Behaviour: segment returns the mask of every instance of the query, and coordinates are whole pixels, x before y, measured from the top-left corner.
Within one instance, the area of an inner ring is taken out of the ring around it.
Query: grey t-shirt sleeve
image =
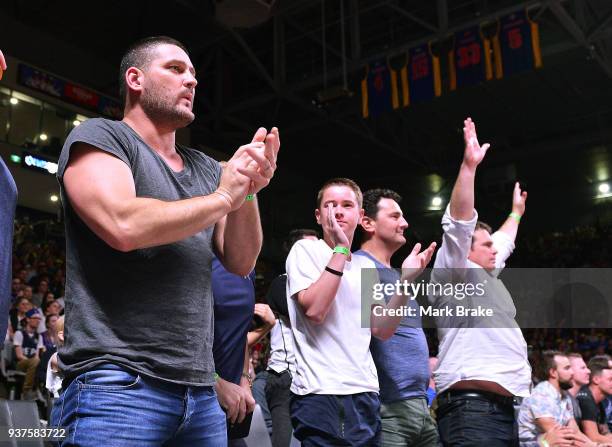
[[[63,184],[63,176],[70,157],[70,151],[75,143],[85,143],[104,151],[118,158],[131,167],[131,162],[134,158],[134,149],[122,126],[122,122],[98,118],[94,118],[85,121],[72,130],[65,142],[58,163],[57,178]]]

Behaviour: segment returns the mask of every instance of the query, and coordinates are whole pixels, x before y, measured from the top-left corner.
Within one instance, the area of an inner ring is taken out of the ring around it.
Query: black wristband
[[[325,270],[328,272],[337,276],[343,276],[343,272],[333,269],[327,266],[326,265]]]

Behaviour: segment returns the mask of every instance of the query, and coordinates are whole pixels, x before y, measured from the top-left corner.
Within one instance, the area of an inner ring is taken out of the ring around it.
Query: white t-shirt
[[[295,358],[293,346],[293,338],[291,331],[290,324],[287,324],[286,317],[280,317],[276,322],[271,331],[270,344],[270,357],[268,361],[268,368],[280,373],[288,369],[294,377],[295,374]]]
[[[379,388],[376,369],[369,348],[371,337],[370,328],[361,328],[361,268],[375,268],[374,263],[366,257],[354,256],[345,265],[337,294],[323,323],[316,325],[309,321],[297,301],[297,293],[308,288],[318,280],[332,256],[332,249],[322,240],[301,240],[294,244],[287,258],[286,269],[288,277],[287,286],[288,307],[294,344],[296,363],[296,370],[290,390],[296,395],[321,394],[348,395],[364,392],[378,392]]]
[[[495,382],[516,396],[526,397],[530,395],[531,369],[528,359],[527,346],[521,330],[514,320],[516,312],[511,296],[498,276],[514,248],[514,243],[508,235],[498,231],[492,235],[493,243],[498,252],[496,258],[496,269],[490,273],[468,259],[471,242],[478,216],[475,210],[473,218],[468,221],[458,221],[450,216],[450,204],[441,220],[444,232],[442,245],[437,253],[432,274],[432,282],[446,283],[460,281],[473,284],[485,284],[485,297],[494,298],[497,310],[501,311],[499,320],[494,320],[490,327],[462,327],[438,328],[438,334],[440,342],[438,368],[433,372],[438,394],[461,380],[483,380]],[[429,296],[430,301],[437,302],[441,298]]]

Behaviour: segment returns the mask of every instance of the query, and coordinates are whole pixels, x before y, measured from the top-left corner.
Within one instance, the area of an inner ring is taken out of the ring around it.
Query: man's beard
[[[573,382],[571,378],[570,380],[566,381],[559,381],[559,386],[561,390],[568,390],[572,388],[573,386]]]
[[[193,121],[195,117],[193,113],[185,109],[180,108],[174,101],[171,94],[167,90],[162,87],[157,87],[144,92],[139,99],[143,110],[150,120],[156,123],[162,123],[170,125],[175,128],[182,128],[187,126]]]

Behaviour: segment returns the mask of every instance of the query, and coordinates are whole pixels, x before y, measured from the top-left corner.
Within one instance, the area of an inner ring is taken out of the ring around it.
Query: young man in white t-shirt
[[[369,313],[372,329],[362,327],[361,276],[363,267],[375,270],[374,262],[365,257],[351,257],[350,249],[356,227],[363,216],[361,191],[356,183],[348,179],[333,179],[324,184],[318,194],[315,215],[317,222],[323,228],[323,240],[299,240],[291,249],[286,262],[288,307],[294,344],[296,369],[291,388],[292,395],[291,414],[295,437],[305,446],[316,445],[373,445],[377,443],[380,426],[377,373],[369,349],[371,335],[384,339],[392,336],[402,317],[374,317],[369,302],[365,308]],[[420,274],[431,258],[435,243],[419,254],[419,243],[402,265],[406,270],[401,280],[412,281]],[[396,296],[385,306],[395,308],[406,305],[408,296]]]

